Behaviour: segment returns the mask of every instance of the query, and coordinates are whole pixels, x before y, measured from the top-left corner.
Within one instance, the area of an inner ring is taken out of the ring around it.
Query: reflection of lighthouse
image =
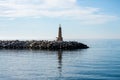
[[[63,77],[62,76],[62,51],[60,49],[58,52],[58,66],[59,74],[59,78]]]
[[[58,33],[57,41],[63,41],[62,35],[62,31],[61,24],[59,24],[59,28]]]

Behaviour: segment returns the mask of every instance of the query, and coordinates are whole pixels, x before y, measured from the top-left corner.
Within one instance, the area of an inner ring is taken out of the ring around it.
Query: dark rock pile
[[[0,44],[0,49],[44,49],[55,50],[62,49],[66,50],[79,49],[83,49],[90,48],[86,45],[78,42],[72,41],[68,41],[70,42],[66,41],[60,41],[62,42],[58,41],[51,41],[43,40],[39,41],[35,40],[29,41],[21,41],[17,40],[3,41],[1,39]]]

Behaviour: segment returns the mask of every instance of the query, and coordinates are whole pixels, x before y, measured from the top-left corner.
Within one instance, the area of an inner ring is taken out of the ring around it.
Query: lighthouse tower
[[[62,35],[62,31],[61,24],[59,24],[59,28],[58,33],[57,41],[63,41]]]

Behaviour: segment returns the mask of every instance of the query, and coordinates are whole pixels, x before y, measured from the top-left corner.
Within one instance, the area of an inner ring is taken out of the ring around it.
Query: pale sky
[[[50,39],[55,40],[57,36],[59,24],[63,25],[62,26],[63,34],[64,39],[120,39],[120,0],[0,0],[0,39],[22,39],[20,40],[27,39]]]

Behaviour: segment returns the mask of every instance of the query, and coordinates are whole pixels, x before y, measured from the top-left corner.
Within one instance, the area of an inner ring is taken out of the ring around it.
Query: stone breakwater
[[[66,50],[79,49],[83,49],[90,48],[88,46],[82,43],[81,43],[74,41],[60,41],[62,42],[58,41],[50,41],[44,40],[36,41],[38,40],[24,41],[14,40],[6,41],[2,41],[1,39],[0,44],[0,49],[42,49],[55,50],[62,49]]]

